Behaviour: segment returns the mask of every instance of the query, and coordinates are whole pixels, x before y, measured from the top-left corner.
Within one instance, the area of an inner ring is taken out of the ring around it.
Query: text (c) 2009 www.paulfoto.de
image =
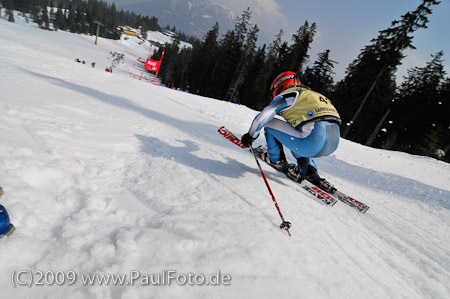
[[[54,271],[50,270],[46,271],[34,270],[17,270],[12,272],[11,277],[11,283],[13,287],[21,287],[26,286],[30,287],[37,286],[51,286],[55,285],[60,286],[64,285],[68,286],[78,284],[89,286],[100,285],[100,286],[119,285],[127,285],[131,286],[136,285],[150,286],[152,285],[159,286],[182,285],[201,285],[216,286],[221,285],[226,286],[231,285],[231,275],[227,274],[222,274],[220,270],[216,270],[213,274],[196,274],[191,272],[187,273],[179,273],[175,270],[163,270],[159,273],[147,274],[137,270],[132,270],[126,274],[79,274],[75,271]]]

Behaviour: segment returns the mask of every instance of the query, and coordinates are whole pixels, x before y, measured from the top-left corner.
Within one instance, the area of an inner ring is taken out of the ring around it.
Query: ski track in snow
[[[37,29],[36,25],[17,17],[14,24],[0,18],[0,137],[0,184],[6,191],[0,202],[7,207],[17,232],[0,240],[0,289],[4,298],[354,298],[450,298],[450,166],[434,159],[369,148],[343,139],[334,155],[316,160],[320,172],[342,190],[369,205],[369,211],[363,216],[339,202],[332,208],[322,206],[302,194],[299,187],[267,167],[263,167],[286,220],[292,222],[291,238],[277,228],[281,222],[252,156],[224,139],[216,132],[220,124],[239,135],[244,134],[257,112],[245,107],[156,86],[134,79],[141,74],[135,62],[137,57],[146,57],[149,48],[133,39],[114,41],[100,38],[98,47],[93,45],[93,37],[58,31],[52,32]],[[194,286],[173,284],[169,286],[116,285],[82,285],[81,274],[129,274],[132,269],[150,275],[166,270],[207,275],[214,274],[218,270],[233,277],[229,286]],[[19,270],[40,271],[76,271],[79,280],[73,285],[31,286],[11,286],[11,274]],[[111,74],[103,71],[108,65],[107,56],[111,50],[125,53],[125,61]],[[74,63],[75,57],[86,61],[86,65]],[[96,68],[91,68],[90,61],[96,61]],[[263,145],[263,137],[255,142]]]

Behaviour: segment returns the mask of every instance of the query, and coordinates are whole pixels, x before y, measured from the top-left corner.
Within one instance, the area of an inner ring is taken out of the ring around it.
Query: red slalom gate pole
[[[277,210],[283,222],[280,226],[280,230],[284,228],[287,232],[290,237],[291,235],[291,234],[289,230],[291,226],[291,222],[285,221],[283,214],[282,214],[278,204],[269,184],[264,172],[263,171],[255,153],[252,145],[250,145],[251,152],[253,153],[256,162],[263,178],[265,183],[274,203]]]
[[[142,77],[147,64],[147,62],[150,57],[151,52],[152,48],[152,45],[151,45],[147,59],[145,64],[144,64],[142,72],[139,80],[141,80]]]

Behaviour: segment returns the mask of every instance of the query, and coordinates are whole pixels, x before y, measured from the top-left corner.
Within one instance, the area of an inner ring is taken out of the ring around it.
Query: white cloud
[[[281,8],[278,3],[274,0],[212,0],[213,2],[224,6],[228,8],[236,14],[234,15],[240,16],[244,10],[246,10],[249,6],[252,13],[252,17],[251,22],[258,25],[258,26],[265,34],[274,36],[278,33],[280,29],[287,26],[288,24],[287,18],[281,12]]]

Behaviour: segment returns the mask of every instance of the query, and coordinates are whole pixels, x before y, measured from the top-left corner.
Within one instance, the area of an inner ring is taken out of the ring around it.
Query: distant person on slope
[[[341,119],[337,111],[328,98],[321,94],[313,91],[309,87],[303,86],[294,72],[287,71],[277,75],[270,87],[271,103],[258,114],[253,121],[248,132],[242,136],[241,140],[243,144],[249,147],[258,136],[260,132],[264,127],[267,146],[267,152],[262,152],[262,158],[275,168],[282,172],[292,171],[292,167],[287,163],[283,149],[283,145],[289,149],[297,161],[298,169],[294,170],[298,175],[297,180],[305,179],[329,192],[334,192],[335,188],[328,182],[318,175],[317,167],[312,158],[330,155],[337,149],[339,143]],[[275,114],[282,117],[287,121],[275,118]]]

